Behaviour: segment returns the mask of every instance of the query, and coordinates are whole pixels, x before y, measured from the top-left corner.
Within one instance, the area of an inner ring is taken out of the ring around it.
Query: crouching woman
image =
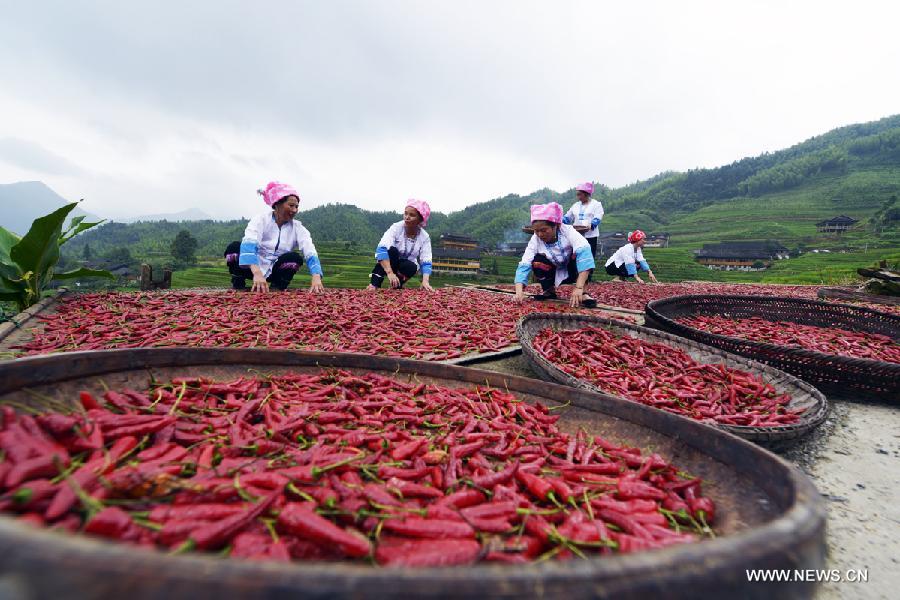
[[[559,285],[574,284],[570,299],[570,305],[574,307],[582,305],[590,308],[596,306],[596,301],[584,292],[585,283],[595,267],[593,255],[588,241],[570,225],[562,223],[562,208],[557,202],[540,205],[533,205],[530,210],[532,227],[534,232],[518,265],[515,278],[515,300],[520,301],[525,300],[524,288],[532,271],[542,290],[541,294],[533,297],[537,300],[556,299],[556,289]]]
[[[421,288],[433,291],[429,281],[432,270],[432,252],[430,238],[425,229],[430,213],[430,206],[423,200],[409,199],[406,204],[402,220],[390,226],[379,241],[375,254],[376,262],[370,277],[370,284],[366,289],[371,291],[380,288],[386,277],[392,288],[399,289],[421,269],[422,275]]]
[[[246,280],[252,280],[251,292],[266,292],[270,289],[285,291],[302,262],[301,252],[312,276],[310,290],[314,293],[324,292],[322,281],[323,271],[309,232],[300,221],[293,220],[299,209],[299,195],[293,187],[279,182],[270,182],[264,190],[257,190],[271,210],[250,218],[241,242],[232,242],[224,252],[234,290],[246,290]]]
[[[638,283],[644,283],[638,274],[639,270],[647,272],[649,279],[656,284],[658,282],[643,255],[642,250],[646,237],[643,231],[636,230],[628,234],[628,243],[619,248],[605,263],[605,269],[608,274],[615,277],[620,281],[625,281],[632,276]]]

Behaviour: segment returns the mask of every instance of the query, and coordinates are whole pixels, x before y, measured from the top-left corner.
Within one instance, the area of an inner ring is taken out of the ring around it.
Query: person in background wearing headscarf
[[[389,227],[380,240],[375,251],[376,264],[371,274],[369,290],[375,290],[381,287],[386,276],[392,288],[399,289],[421,269],[422,275],[421,287],[430,291],[434,291],[429,282],[432,271],[432,252],[430,238],[425,230],[431,209],[426,201],[411,199],[406,202],[403,218]]]
[[[621,281],[625,281],[632,276],[640,283],[644,283],[638,274],[638,270],[646,271],[651,282],[658,283],[642,253],[642,249],[646,237],[643,231],[637,230],[628,233],[628,243],[619,248],[608,260],[605,264],[606,271],[609,275],[617,277]]]
[[[594,184],[590,182],[580,184],[576,188],[577,200],[563,218],[562,223],[571,225],[587,227],[586,231],[580,232],[590,244],[592,255],[596,255],[600,227],[604,214],[604,210],[600,201],[593,199]],[[588,281],[592,280],[589,275]]]
[[[299,208],[299,195],[293,187],[284,183],[270,182],[266,187],[257,192],[271,209],[252,217],[247,224],[242,242],[230,243],[225,252],[225,256],[234,290],[246,290],[246,279],[252,279],[252,292],[267,292],[270,288],[285,291],[299,267],[302,259],[297,249],[303,254],[312,279],[310,289],[314,293],[324,292],[322,280],[323,271],[309,232],[300,222],[293,220]]]
[[[590,308],[596,306],[596,301],[584,292],[585,283],[595,267],[594,258],[588,241],[570,225],[562,223],[562,207],[557,203],[553,202],[542,205],[533,205],[530,209],[532,227],[534,232],[518,265],[515,278],[515,300],[520,301],[525,300],[524,287],[528,282],[529,274],[534,270],[535,278],[542,287],[543,293],[533,297],[538,300],[556,299],[556,286],[567,284],[575,284],[569,301],[572,307],[583,305]]]

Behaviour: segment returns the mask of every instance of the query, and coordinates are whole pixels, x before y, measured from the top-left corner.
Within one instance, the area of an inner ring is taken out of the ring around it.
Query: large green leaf
[[[12,247],[18,243],[21,239],[18,235],[0,226],[0,262],[10,262],[10,251]]]
[[[20,271],[12,262],[10,255],[11,248],[19,242],[21,238],[17,235],[0,226],[0,276],[12,279],[17,279],[20,275]]]
[[[61,273],[56,273],[53,275],[53,279],[74,279],[86,277],[103,277],[112,279],[116,278],[113,274],[105,270],[100,270],[81,267],[73,270]]]
[[[21,240],[10,249],[10,257],[22,273],[33,271],[35,284],[33,291],[36,295],[40,293],[39,285],[45,275],[57,262],[59,258],[59,240],[65,219],[77,203],[71,203],[47,215],[36,219],[29,230]]]
[[[59,240],[59,245],[62,245],[80,233],[86,230],[105,222],[105,219],[98,222],[83,222],[85,216],[78,216],[73,218],[65,232],[61,236]]]
[[[7,293],[13,293],[20,294],[25,290],[26,286],[25,281],[0,275],[0,293],[6,294]]]

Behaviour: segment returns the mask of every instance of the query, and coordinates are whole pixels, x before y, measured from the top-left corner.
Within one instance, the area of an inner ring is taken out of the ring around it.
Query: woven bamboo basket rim
[[[700,337],[730,343],[739,343],[753,349],[778,353],[788,356],[815,362],[851,366],[858,369],[866,369],[886,371],[895,377],[900,377],[900,364],[870,359],[831,354],[805,349],[755,341],[744,338],[713,333],[680,323],[661,312],[671,306],[696,305],[697,301],[707,299],[720,300],[724,303],[733,302],[768,304],[787,303],[832,309],[839,306],[841,310],[877,317],[879,320],[896,323],[898,333],[890,337],[900,342],[900,317],[864,307],[810,300],[765,296],[683,295],[652,301],[647,304],[646,311],[647,315],[676,333],[681,333],[697,342]],[[774,314],[770,307],[765,314],[770,317]],[[797,322],[793,319],[784,318],[783,320]]]
[[[616,333],[667,345],[683,350],[696,359],[702,354],[699,358],[707,363],[711,357],[731,368],[739,368],[760,375],[780,393],[791,394],[790,408],[805,407],[806,411],[801,415],[798,423],[767,427],[730,425],[717,423],[709,425],[763,445],[775,445],[793,441],[807,434],[824,422],[830,408],[824,395],[810,384],[771,366],[710,346],[664,332],[603,317],[554,313],[525,315],[517,325],[517,332],[524,354],[532,366],[544,377],[569,386],[607,394],[616,395],[610,391],[567,373],[539,353],[533,346],[533,340],[537,332],[547,327],[554,329],[579,329],[589,327],[602,327]],[[679,415],[690,420],[696,420]]]
[[[826,287],[818,289],[817,296],[820,298],[831,298],[856,301],[861,301],[888,306],[896,306],[900,305],[900,297],[880,295],[834,287]]]

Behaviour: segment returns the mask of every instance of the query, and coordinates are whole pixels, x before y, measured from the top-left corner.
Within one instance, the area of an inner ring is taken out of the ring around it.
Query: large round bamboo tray
[[[733,318],[759,317],[772,321],[785,321],[828,328],[832,327],[862,332],[886,335],[896,341],[900,340],[900,316],[861,307],[810,300],[777,297],[714,295],[686,295],[657,300],[648,303],[646,309],[646,325],[764,363],[797,376],[823,390],[845,392],[849,389],[862,390],[869,395],[895,402],[900,401],[900,364],[828,354],[797,348],[793,348],[707,332],[677,322],[678,318],[694,315],[718,315]]]
[[[804,474],[775,455],[735,437],[676,416],[602,394],[487,371],[425,362],[360,355],[244,349],[163,348],[82,352],[28,358],[0,364],[0,401],[40,406],[45,402],[76,402],[79,390],[101,392],[104,385],[142,387],[152,377],[199,376],[226,378],[255,373],[282,373],[336,367],[358,372],[376,371],[405,380],[412,378],[453,386],[482,385],[508,389],[526,401],[568,406],[560,409],[560,427],[572,433],[581,428],[614,441],[649,448],[705,481],[703,491],[717,502],[717,539],[636,554],[525,565],[486,565],[442,569],[380,568],[361,563],[268,563],[234,560],[196,554],[173,555],[38,529],[0,516],[0,569],[6,582],[28,598],[167,598],[171,600],[205,598],[475,598],[640,598],[666,596],[670,598],[721,597],[812,597],[814,583],[786,582],[761,585],[747,582],[746,568],[821,569],[824,564],[824,508],[822,498]]]
[[[790,407],[806,409],[799,423],[774,427],[755,427],[718,424],[714,426],[743,438],[766,446],[781,447],[797,441],[823,423],[828,413],[828,404],[826,398],[812,386],[790,375],[766,365],[679,337],[643,327],[595,316],[559,314],[534,314],[524,316],[517,325],[517,333],[525,356],[534,370],[544,379],[583,389],[605,393],[603,389],[589,382],[570,375],[548,360],[534,348],[533,340],[540,331],[548,327],[555,331],[581,329],[587,327],[602,327],[618,335],[626,335],[649,342],[662,344],[684,351],[699,362],[716,364],[723,363],[728,367],[755,373],[781,393],[791,394]]]

